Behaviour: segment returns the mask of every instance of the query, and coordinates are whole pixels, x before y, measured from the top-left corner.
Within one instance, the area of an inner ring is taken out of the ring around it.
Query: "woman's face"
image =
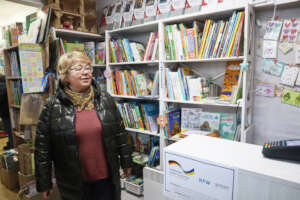
[[[88,63],[78,60],[80,61],[76,61],[69,69],[69,72],[67,76],[67,80],[69,84],[70,89],[75,92],[83,92],[87,90],[90,87],[92,79],[92,68]]]

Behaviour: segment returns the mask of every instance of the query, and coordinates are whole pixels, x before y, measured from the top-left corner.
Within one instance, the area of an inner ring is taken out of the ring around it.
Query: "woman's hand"
[[[49,197],[53,194],[53,190],[51,188],[49,191],[45,192],[42,193],[42,198],[45,200],[49,199]]]
[[[131,175],[131,170],[133,169],[129,168],[125,168],[127,169],[123,169],[123,171],[126,177],[129,178]]]

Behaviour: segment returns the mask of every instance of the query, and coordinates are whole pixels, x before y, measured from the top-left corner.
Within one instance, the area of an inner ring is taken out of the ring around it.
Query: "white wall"
[[[254,96],[254,110],[253,121],[255,125],[254,136],[254,143],[259,144],[263,144],[264,141],[272,140],[291,139],[299,138],[300,122],[299,123],[300,115],[300,108],[282,103],[280,97],[271,98],[258,96]],[[263,60],[262,56],[263,38],[265,31],[265,27],[267,20],[271,19],[273,15],[273,8],[261,10],[256,12],[256,17],[263,25],[262,27],[256,26],[255,61],[255,78],[258,80],[274,84],[281,87],[280,82],[280,78],[262,73],[262,66]],[[276,14],[280,20],[285,19],[290,19],[293,17],[300,21],[300,8],[296,6],[289,8],[278,8]],[[277,59],[285,63],[292,63],[294,59],[294,50],[293,50],[285,55],[278,49],[278,54]],[[291,88],[300,90],[300,87]],[[257,45],[261,44],[259,48]]]
[[[27,6],[11,2],[6,1],[4,0],[0,0],[1,9],[0,16],[0,26],[5,26],[11,24],[15,22],[21,22],[25,21],[26,14],[27,15],[28,15],[39,10],[39,9],[35,7]]]

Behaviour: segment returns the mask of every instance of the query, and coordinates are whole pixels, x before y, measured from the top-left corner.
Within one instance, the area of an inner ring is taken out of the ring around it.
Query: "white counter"
[[[296,163],[284,161],[274,160],[263,157],[262,153],[262,146],[236,142],[212,137],[194,135],[186,138],[165,148],[164,150],[165,158],[164,168],[165,176],[165,183],[164,187],[166,188],[166,184],[170,184],[169,178],[171,180],[174,173],[170,175],[170,166],[168,165],[169,159],[175,156],[182,157],[180,165],[184,170],[197,169],[201,169],[201,175],[194,174],[197,176],[208,177],[207,180],[213,180],[214,176],[218,179],[224,168],[227,178],[226,186],[232,175],[232,195],[226,198],[240,200],[269,200],[300,200],[300,163]],[[201,184],[196,186],[200,195],[203,194],[208,199],[225,199],[226,197],[219,198],[217,194],[210,195],[212,187],[208,187],[204,190]],[[213,166],[211,168],[205,163],[212,164],[216,166],[221,166],[220,170]],[[180,184],[188,188],[189,182]],[[195,192],[196,188],[192,188],[190,193]],[[185,199],[184,197],[180,197],[176,196],[176,199]],[[199,180],[198,177],[192,181]],[[173,176],[173,183],[176,179]],[[198,162],[200,166],[195,166]],[[194,199],[202,199],[200,198],[191,198]]]

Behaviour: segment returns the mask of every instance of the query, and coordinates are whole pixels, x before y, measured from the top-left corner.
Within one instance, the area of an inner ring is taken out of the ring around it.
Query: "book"
[[[95,60],[96,65],[97,64],[104,64],[105,62],[106,53],[105,50],[105,42],[99,42],[97,43],[96,44]]]
[[[185,107],[181,108],[181,131],[196,130],[200,130],[200,120],[202,109],[203,108],[183,108]]]
[[[64,44],[64,46],[66,53],[68,53],[74,51],[84,52],[84,44],[82,43],[68,43],[68,42]]]
[[[214,133],[219,132],[220,118],[220,113],[219,113],[201,112],[200,121],[200,130],[202,134],[206,135],[210,133]]]
[[[168,137],[171,137],[181,132],[181,109],[171,108],[165,114],[167,118],[168,126]]]
[[[89,57],[92,62],[92,63],[96,63],[95,54],[95,42],[91,41],[92,42],[84,42],[84,50],[85,54]]]
[[[240,67],[241,61],[229,61],[231,62],[227,62],[225,70],[224,81],[224,87],[221,91],[221,95],[219,96],[223,99],[226,99],[231,97],[232,95],[232,87],[238,84],[238,81],[240,73]]]
[[[220,123],[219,132],[220,137],[223,138],[227,139],[234,140],[235,135],[237,126],[237,117],[235,113],[221,113]]]

